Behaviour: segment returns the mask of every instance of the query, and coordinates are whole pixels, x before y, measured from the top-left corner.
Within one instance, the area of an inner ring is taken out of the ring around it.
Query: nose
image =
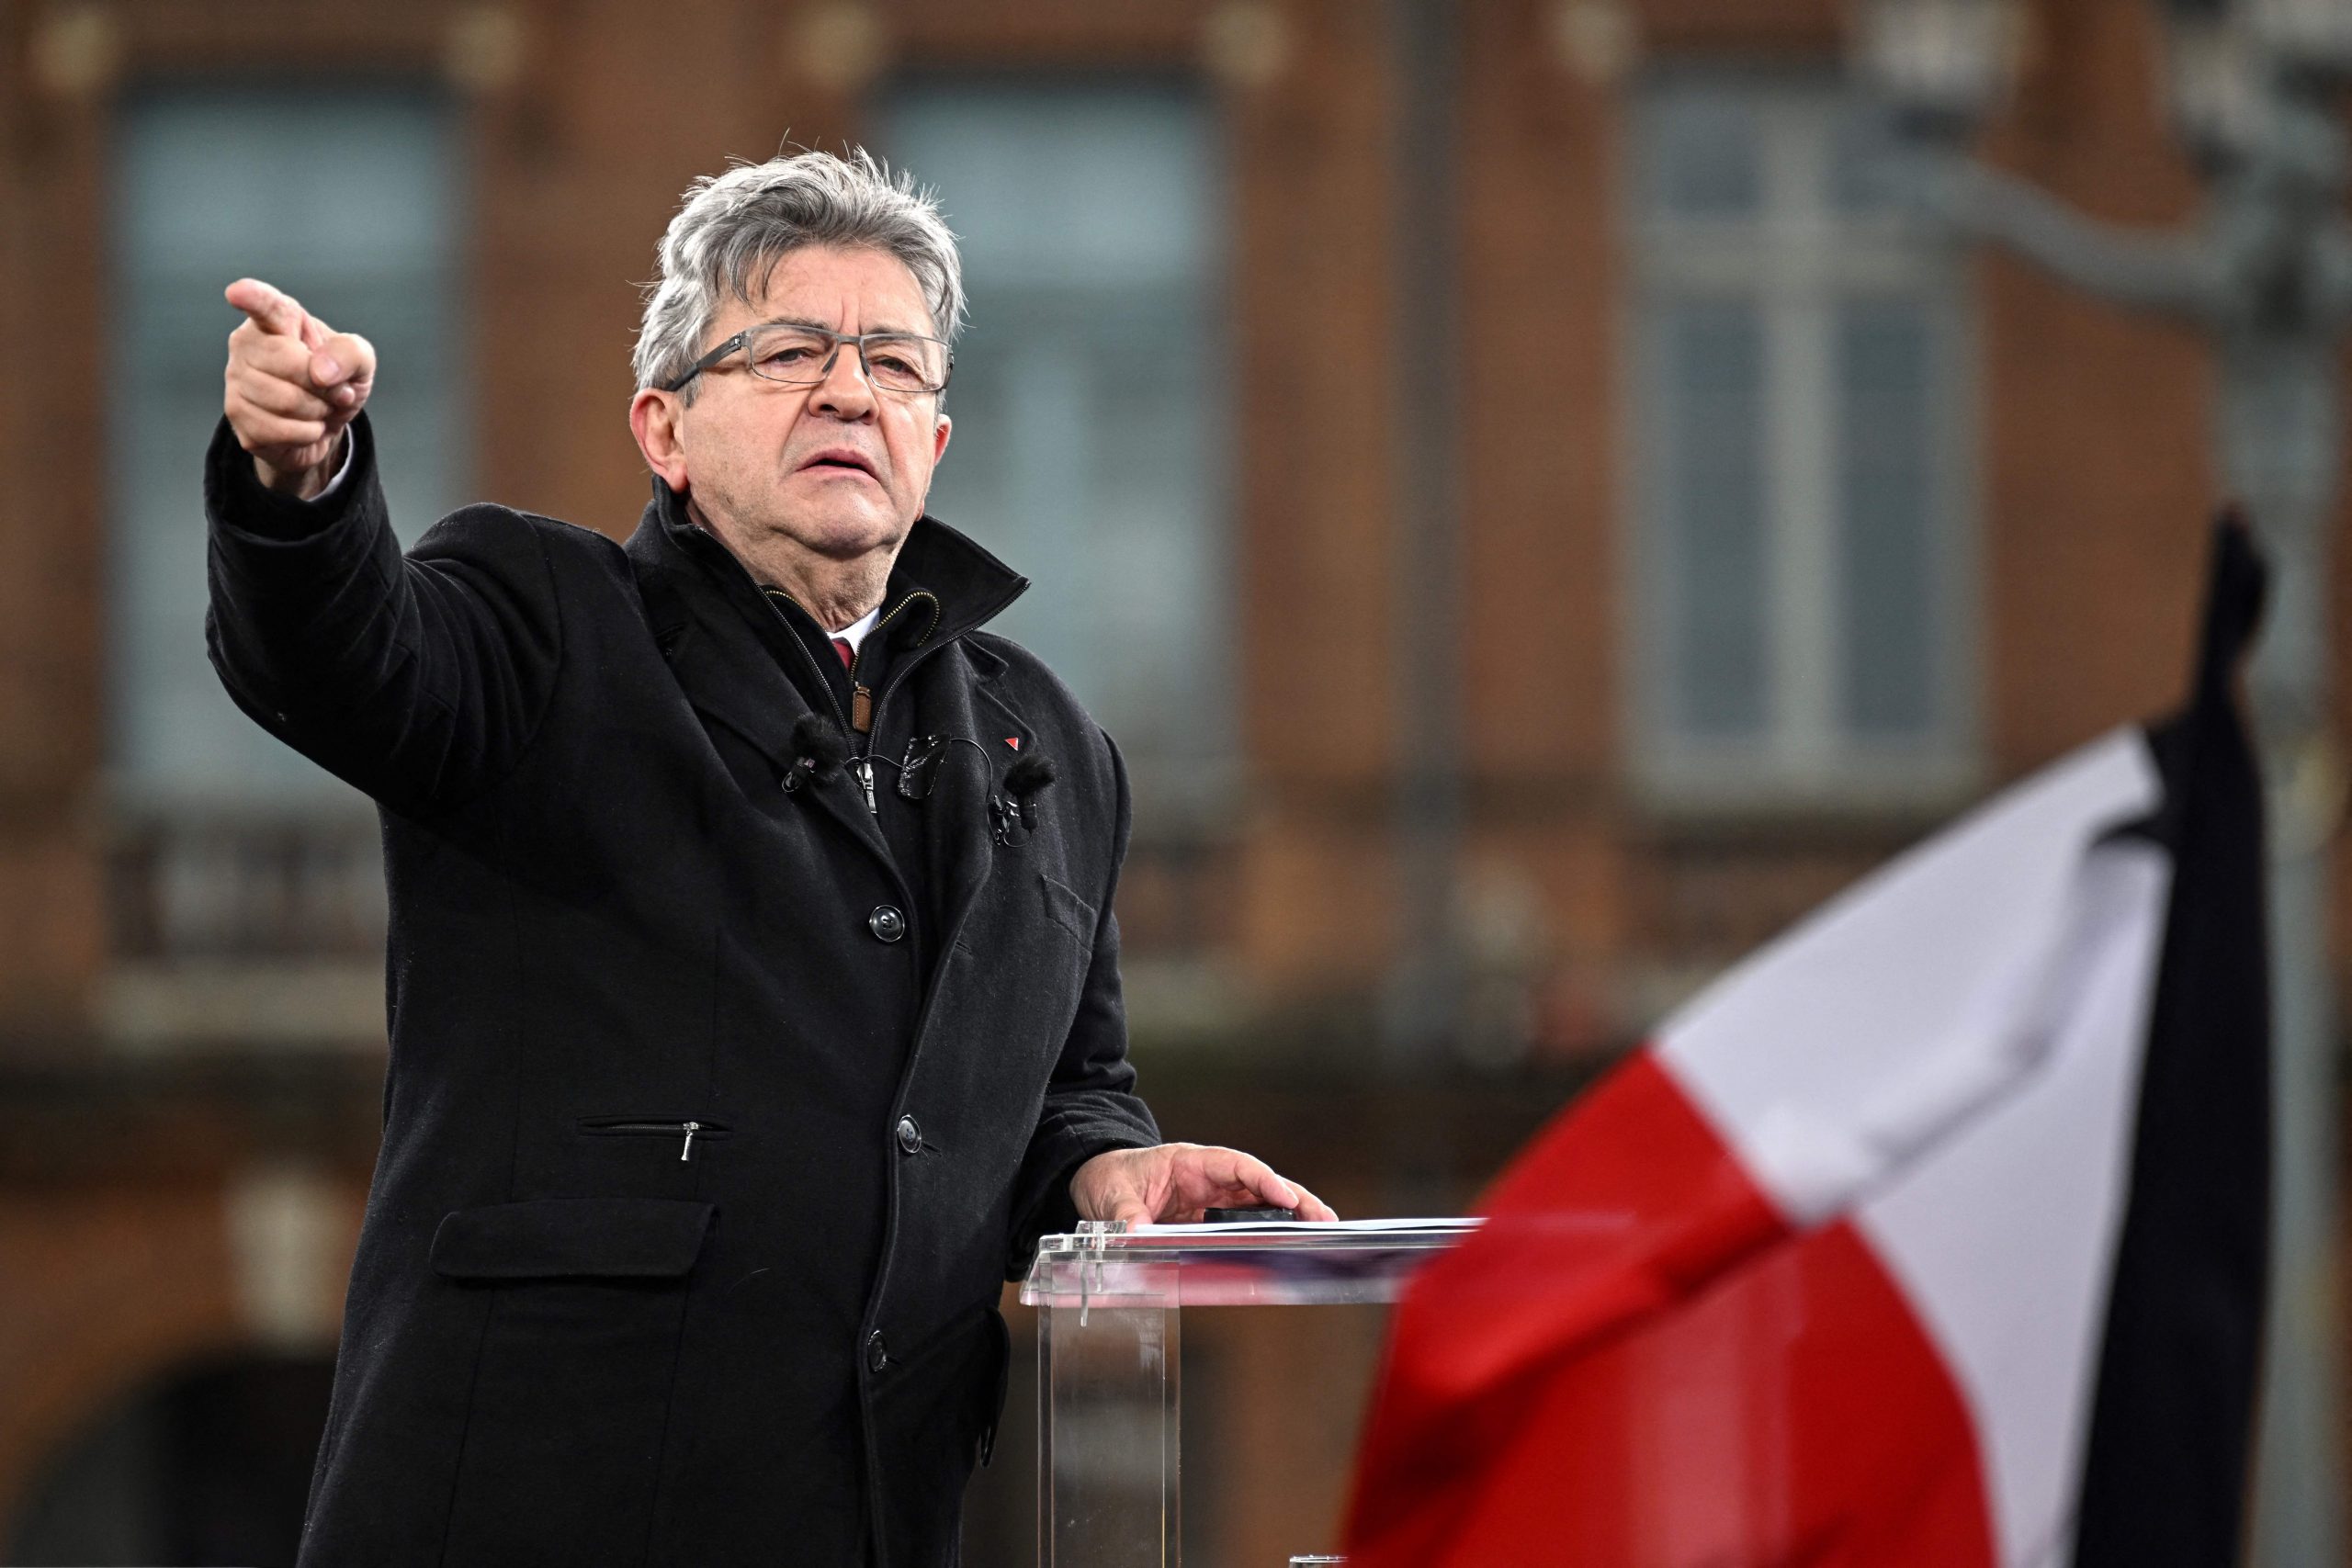
[[[823,378],[810,390],[811,405],[842,419],[854,422],[871,417],[876,408],[876,394],[867,376],[861,353],[854,344],[837,344],[825,365]]]

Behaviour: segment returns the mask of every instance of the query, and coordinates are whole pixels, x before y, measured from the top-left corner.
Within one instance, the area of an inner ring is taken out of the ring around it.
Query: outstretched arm
[[[414,816],[475,795],[521,758],[550,701],[561,652],[560,616],[540,525],[497,507],[469,508],[442,522],[404,558],[387,515],[364,410],[376,376],[376,354],[362,337],[334,332],[270,285],[243,278],[227,294],[247,318],[230,337],[222,426],[207,461],[205,493],[210,523],[209,652],[230,694],[263,728],[386,805]],[[329,495],[327,486],[347,457],[351,472]]]

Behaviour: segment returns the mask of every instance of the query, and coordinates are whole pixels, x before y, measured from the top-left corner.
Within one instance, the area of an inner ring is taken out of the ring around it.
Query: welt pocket
[[[624,1198],[536,1199],[460,1210],[446,1214],[436,1230],[430,1250],[432,1268],[442,1277],[462,1281],[575,1278],[666,1279],[682,1277],[694,1267],[716,1213],[715,1204],[680,1200]]]
[[[1049,875],[1039,873],[1038,881],[1044,912],[1048,919],[1062,927],[1083,947],[1092,947],[1099,913],[1093,905],[1075,891]]]
[[[670,1139],[678,1145],[681,1159],[690,1157],[692,1147],[698,1142],[723,1140],[732,1135],[729,1124],[687,1117],[660,1117],[612,1115],[579,1117],[577,1130],[585,1136]]]

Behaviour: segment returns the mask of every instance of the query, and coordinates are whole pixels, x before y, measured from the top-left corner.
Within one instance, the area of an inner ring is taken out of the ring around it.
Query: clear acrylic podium
[[[1394,1303],[1419,1267],[1476,1229],[1476,1219],[1437,1219],[1340,1223],[1123,1226],[1086,1222],[1076,1235],[1046,1236],[1020,1296],[1039,1310],[1039,1543],[1044,1568],[1175,1568],[1179,1562],[1181,1308],[1191,1306],[1372,1304]]]

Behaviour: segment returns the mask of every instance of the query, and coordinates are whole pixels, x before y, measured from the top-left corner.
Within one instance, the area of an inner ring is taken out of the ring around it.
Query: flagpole
[[[2352,157],[2334,106],[2352,73],[2352,19],[2332,0],[2168,0],[2168,97],[2185,140],[2209,175],[2207,209],[2194,228],[2167,233],[2122,229],[2083,215],[2039,187],[1969,157],[1965,143],[2014,77],[2024,12],[2007,0],[1870,0],[1859,36],[1863,68],[1892,97],[1931,165],[1920,188],[1953,233],[1994,243],[2105,299],[2195,323],[2211,343],[2218,381],[2213,459],[2227,493],[2244,504],[2274,564],[2272,595],[2249,687],[2269,799],[2275,1132],[2271,1281],[2251,1560],[2278,1568],[2343,1562],[2335,1288],[2337,1010],[2330,967],[2330,845],[2345,807],[2344,769],[2333,738],[2328,601],[2342,457],[2342,346],[2352,318],[2352,229],[2342,219]]]

